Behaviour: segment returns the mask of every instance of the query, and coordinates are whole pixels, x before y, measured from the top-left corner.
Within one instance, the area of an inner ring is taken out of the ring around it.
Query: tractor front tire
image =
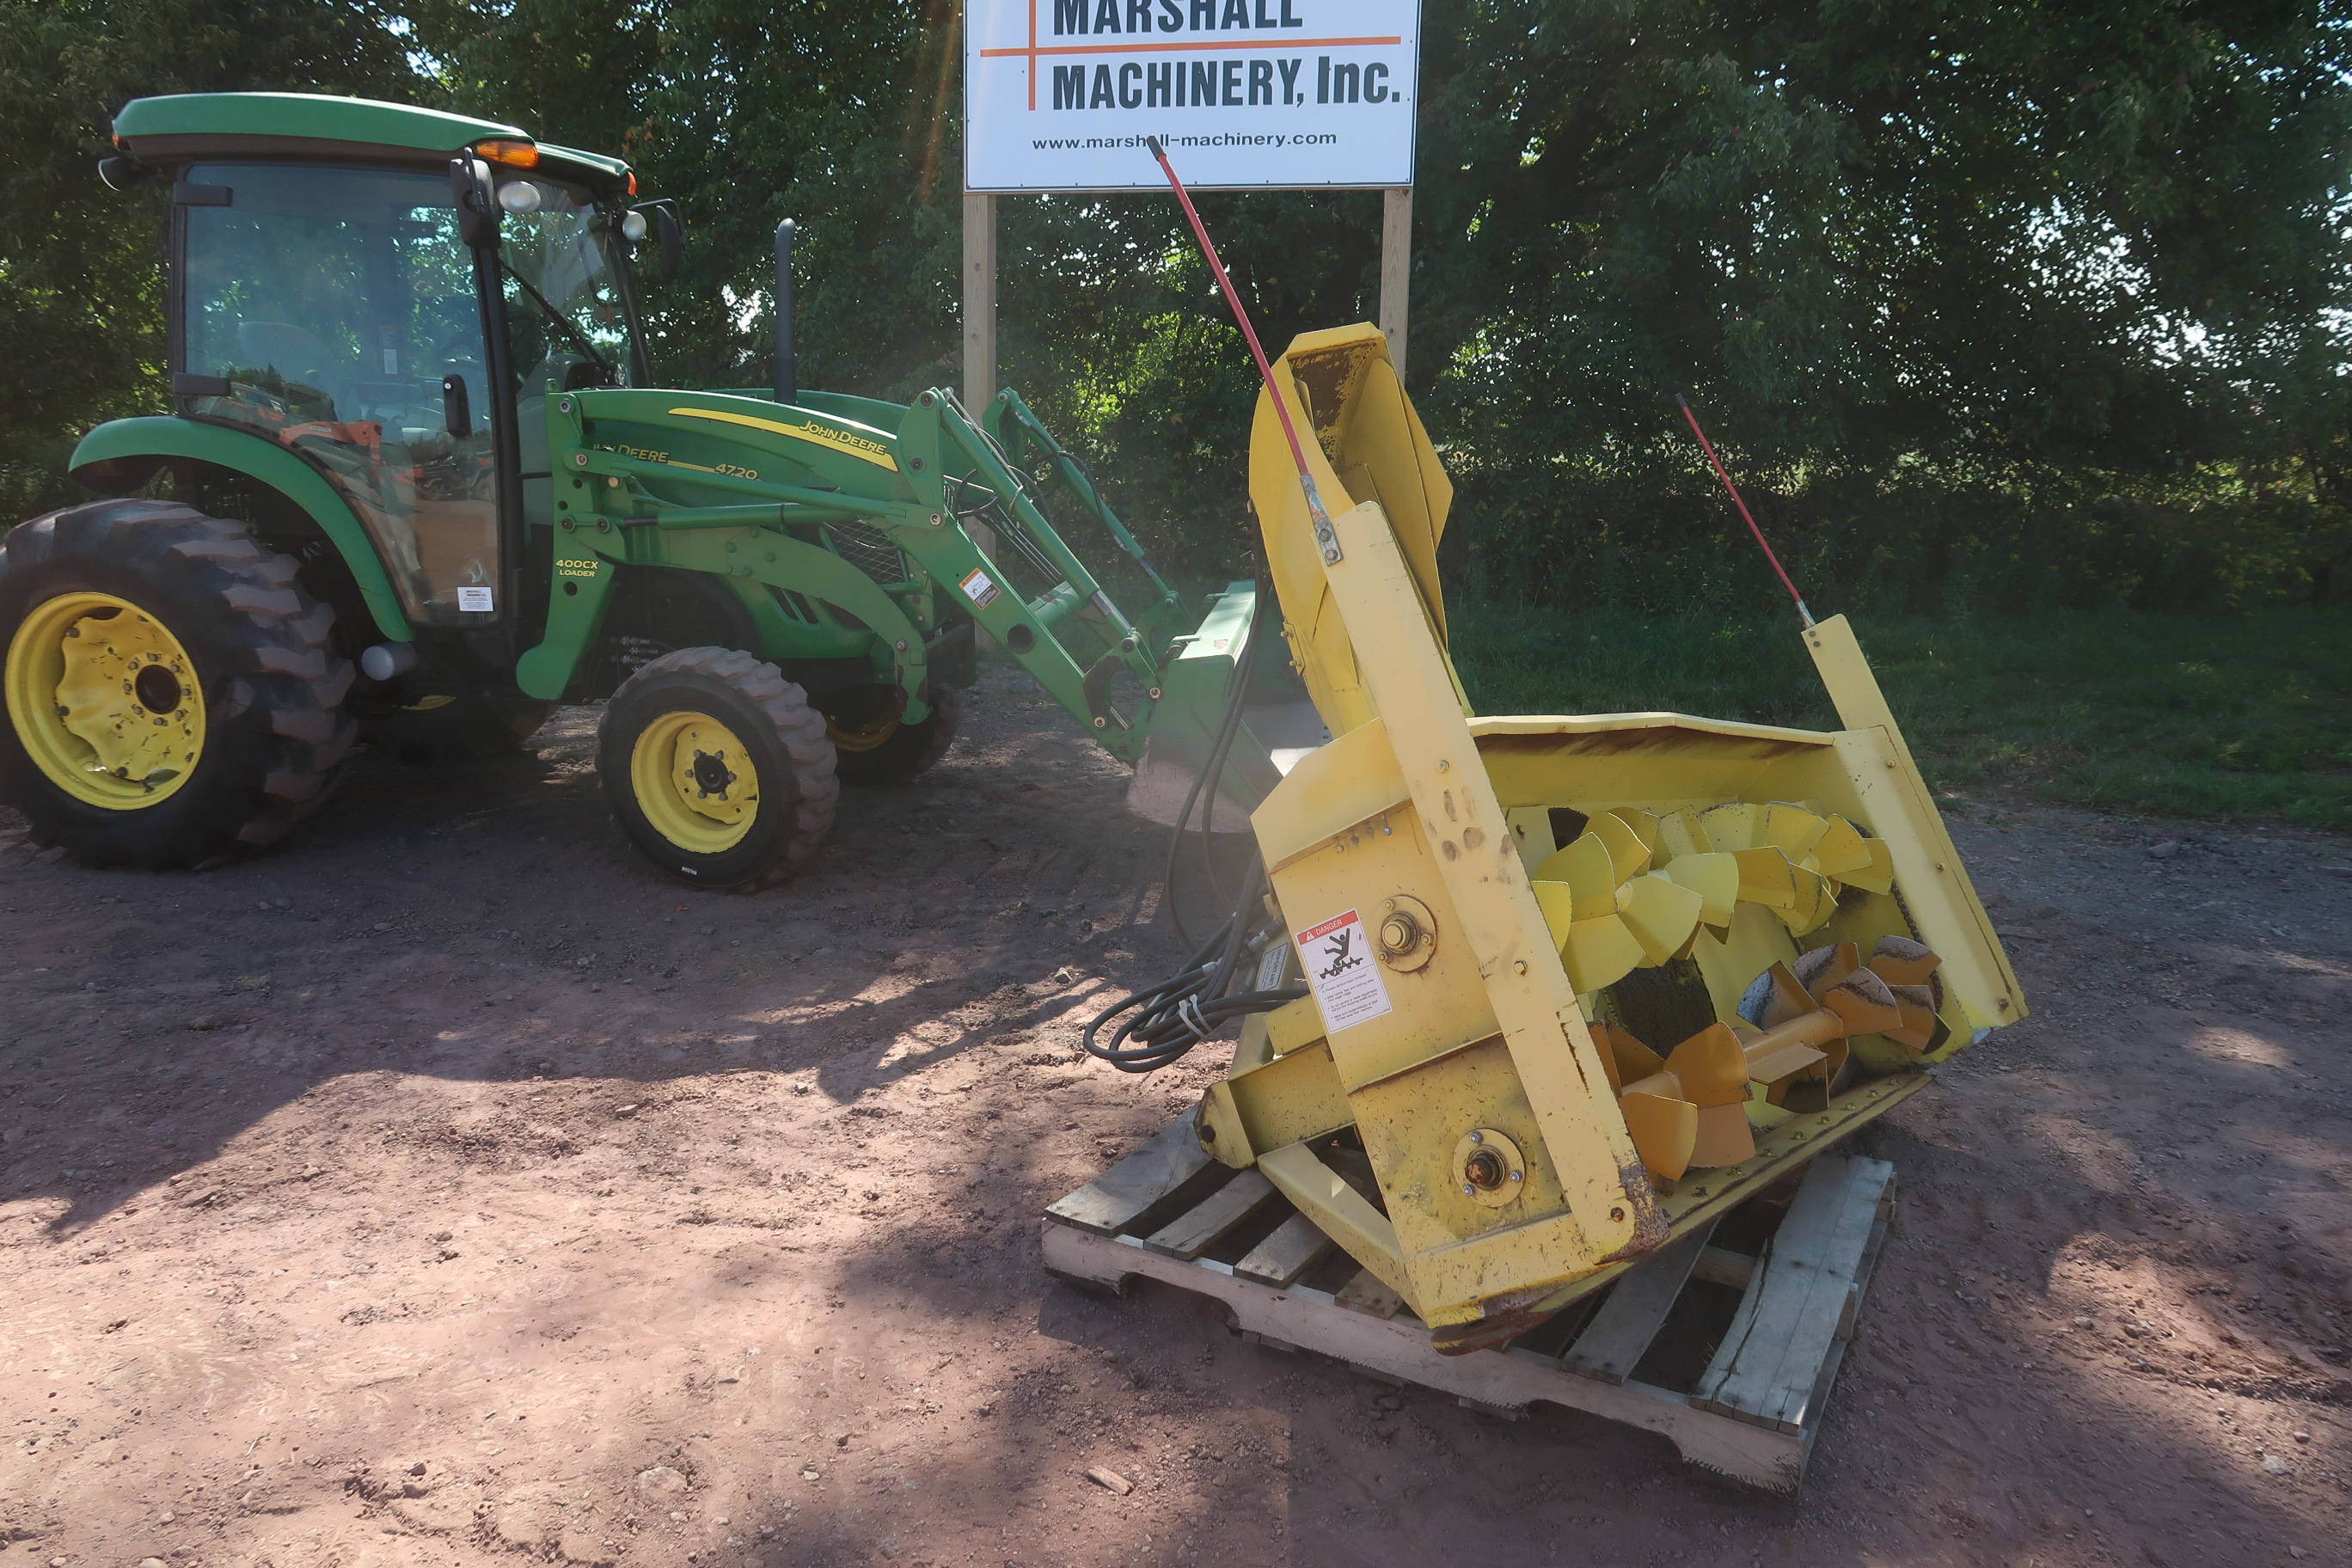
[[[951,748],[963,717],[963,692],[939,684],[930,689],[930,713],[921,721],[909,725],[892,718],[859,731],[829,721],[829,733],[836,747],[838,777],[846,784],[869,787],[903,784],[921,775],[944,757]]]
[[[775,667],[741,651],[698,647],[669,653],[645,665],[614,692],[598,731],[598,768],[617,826],[664,874],[698,888],[751,892],[784,881],[812,860],[831,831],[838,794],[835,752],[823,717]]]
[[[83,864],[163,869],[208,866],[274,843],[322,802],[334,770],[353,743],[353,725],[341,707],[355,671],[330,645],[333,613],[298,584],[296,560],[258,545],[241,526],[173,502],[120,499],[72,507],[25,522],[0,539],[0,640],[8,723],[0,726],[0,798],[25,815],[36,843],[63,847]]]
[[[373,752],[416,763],[444,763],[482,759],[520,750],[545,722],[555,704],[520,696],[497,696],[475,694],[442,700],[427,699],[425,703],[364,719],[360,724],[360,740]]]

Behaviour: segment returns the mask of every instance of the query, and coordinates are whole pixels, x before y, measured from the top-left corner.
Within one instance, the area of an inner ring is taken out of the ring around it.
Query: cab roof
[[[134,100],[123,106],[112,123],[117,144],[143,163],[163,163],[217,156],[252,156],[433,164],[487,142],[509,144],[506,156],[489,154],[495,163],[523,167],[520,149],[536,151],[534,163],[557,175],[585,179],[596,184],[626,184],[630,172],[623,161],[538,141],[520,128],[492,121],[409,105],[324,95],[275,92],[172,94]]]

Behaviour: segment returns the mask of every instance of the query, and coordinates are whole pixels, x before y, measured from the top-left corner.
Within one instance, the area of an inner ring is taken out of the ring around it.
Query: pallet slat
[[[1617,1280],[1590,1323],[1560,1359],[1563,1367],[1604,1383],[1622,1384],[1631,1375],[1681,1294],[1702,1252],[1707,1247],[1716,1225],[1710,1223],[1652,1254]]]
[[[1803,1428],[1846,1314],[1851,1293],[1864,1273],[1880,1207],[1893,1179],[1893,1168],[1883,1161],[1826,1155],[1816,1162],[1764,1257],[1733,1323],[1690,1400],[1697,1407],[1792,1434]]]
[[[1278,1289],[1286,1289],[1337,1247],[1306,1215],[1294,1215],[1254,1247],[1252,1251],[1234,1266],[1237,1276]]]
[[[1171,1199],[1204,1195],[1223,1181],[1227,1169],[1202,1151],[1189,1118],[1179,1118],[1096,1179],[1063,1197],[1046,1210],[1047,1218],[1100,1236],[1117,1236],[1155,1207]]]
[[[1359,1271],[1336,1295],[1335,1301],[1339,1307],[1387,1321],[1393,1319],[1405,1310],[1405,1303],[1402,1296],[1368,1269]]]
[[[1170,1257],[1191,1261],[1276,1196],[1276,1189],[1261,1173],[1253,1169],[1242,1172],[1213,1194],[1150,1235],[1144,1243],[1150,1250]]]

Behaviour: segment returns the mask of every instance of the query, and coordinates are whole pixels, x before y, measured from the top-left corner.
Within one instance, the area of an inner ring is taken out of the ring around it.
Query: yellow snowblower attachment
[[[1802,633],[1845,729],[1821,732],[1661,714],[1474,718],[1449,660],[1436,559],[1452,487],[1371,326],[1302,335],[1274,368],[1334,529],[1319,542],[1270,398],[1260,396],[1251,485],[1294,663],[1333,739],[1297,762],[1251,817],[1290,945],[1271,954],[1259,985],[1302,973],[1311,994],[1247,1022],[1229,1077],[1202,1100],[1197,1136],[1217,1158],[1264,1175],[1432,1326],[1441,1350],[1479,1349],[1521,1333],[1670,1238],[1706,1224],[1926,1084],[1923,1068],[2024,1014],[2022,995],[1895,724],[1843,617]]]

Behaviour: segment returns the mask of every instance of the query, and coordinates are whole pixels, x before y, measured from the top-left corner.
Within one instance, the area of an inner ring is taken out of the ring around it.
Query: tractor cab
[[[290,449],[329,479],[363,525],[407,618],[424,627],[494,624],[509,613],[525,512],[521,488],[545,475],[545,390],[642,384],[646,363],[626,272],[629,250],[647,221],[625,205],[632,181],[606,162],[543,149],[509,127],[449,123],[458,117],[381,105],[405,122],[390,128],[440,145],[412,149],[355,141],[342,125],[340,142],[252,133],[255,96],[247,94],[236,132],[205,132],[206,96],[142,100],[126,112],[120,138],[131,153],[152,160],[163,142],[187,159],[172,169],[170,351],[175,406],[184,416],[239,426]],[[296,121],[318,101],[288,96],[280,111]]]

